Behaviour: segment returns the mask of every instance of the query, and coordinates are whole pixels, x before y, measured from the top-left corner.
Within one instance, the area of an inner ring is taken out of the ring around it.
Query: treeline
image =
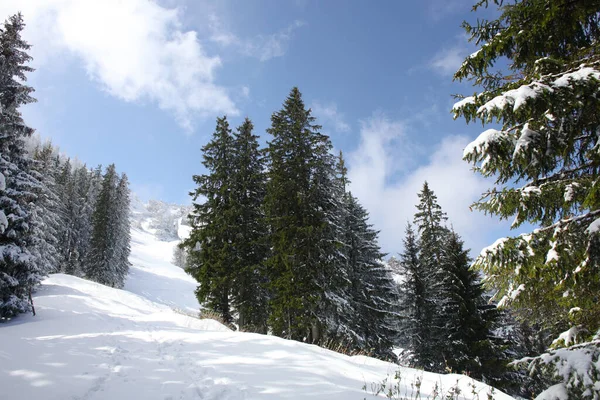
[[[202,304],[221,315],[226,322],[235,322],[240,329],[273,334],[314,344],[334,340],[354,349],[362,349],[380,357],[390,357],[394,337],[395,309],[398,300],[396,288],[389,269],[382,262],[383,255],[377,243],[377,233],[368,222],[368,213],[348,190],[348,180],[343,158],[331,154],[332,145],[329,138],[321,133],[310,110],[306,109],[298,88],[293,88],[280,111],[273,114],[268,132],[272,137],[266,148],[261,149],[249,118],[233,132],[226,118],[219,118],[212,139],[202,150],[207,174],[194,176],[197,188],[193,194],[196,205],[191,217],[192,234],[182,245],[188,250],[186,270],[198,280],[197,296]]]
[[[30,46],[19,37],[24,25],[21,14],[9,18],[0,31],[0,321],[5,321],[22,312],[30,311],[32,306],[31,292],[48,273],[61,272],[87,278],[114,287],[122,287],[129,268],[129,189],[126,174],[118,175],[114,165],[107,166],[103,174],[101,166],[91,171],[84,165],[72,165],[71,161],[62,157],[50,143],[40,144],[32,140],[33,129],[23,122],[19,107],[35,101],[31,95],[33,89],[25,84],[26,74],[33,70],[26,65],[31,59],[26,52]]]

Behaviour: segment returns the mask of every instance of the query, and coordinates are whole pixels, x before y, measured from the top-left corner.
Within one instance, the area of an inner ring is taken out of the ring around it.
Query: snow
[[[426,399],[436,384],[447,390],[458,384],[466,399],[473,399],[471,384],[483,399],[489,391],[490,387],[461,375],[440,375],[407,368],[363,356],[350,357],[315,346],[271,336],[231,331],[214,320],[201,320],[176,312],[174,308],[197,312],[198,306],[194,293],[196,282],[170,262],[176,241],[162,241],[138,225],[132,231],[131,272],[122,291],[65,274],[55,274],[46,279],[34,296],[37,316],[24,315],[1,326],[2,344],[0,351],[0,383],[3,398],[14,400],[29,399],[109,399],[113,400],[144,399],[212,399],[227,400],[250,399],[313,399],[320,400],[374,399],[370,391],[371,385],[400,372],[402,393],[412,393],[411,384],[422,378],[421,396]],[[496,390],[495,400],[507,400],[512,398]]]
[[[127,291],[110,288],[71,276],[56,274],[45,280],[34,298],[38,316],[25,315],[2,326],[0,381],[4,397],[12,399],[133,399],[292,399],[328,399],[373,398],[362,390],[363,385],[378,382],[398,369],[396,365],[365,357],[350,357],[311,345],[258,334],[232,332],[213,320],[200,320],[176,313],[168,307]],[[447,389],[458,383],[465,393],[469,393],[468,384],[473,381],[482,394],[489,390],[485,385],[460,375],[438,375],[400,367],[402,378],[410,390],[410,383],[423,376],[422,394],[428,393],[436,382]],[[511,399],[507,395],[497,392],[496,399]]]
[[[464,150],[463,154],[463,158],[465,158],[472,153],[481,153],[485,152],[491,143],[498,140],[502,137],[503,133],[495,129],[487,129],[478,136],[477,139],[467,145]]]
[[[564,200],[566,202],[570,202],[573,200],[574,196],[575,189],[579,187],[579,183],[574,182],[574,183],[569,184],[565,187]]]
[[[517,157],[521,151],[526,151],[535,138],[539,133],[529,128],[529,124],[525,123],[522,130],[520,135],[515,145],[515,148],[513,154],[513,159]]]
[[[3,210],[0,210],[0,233],[3,233],[6,229],[8,226],[8,220]]]
[[[0,174],[0,190],[6,190],[6,182],[5,177],[1,172]]]
[[[456,112],[458,110],[469,104],[474,104],[475,100],[475,97],[473,96],[468,96],[455,103],[452,108],[452,110]]]
[[[509,105],[513,105],[513,111],[517,111],[522,106],[531,99],[535,98],[542,93],[546,91],[552,91],[553,89],[546,85],[538,82],[534,82],[530,84],[521,86],[515,89],[509,90],[487,102],[480,107],[477,112],[479,114],[483,114],[492,112],[497,109],[503,109]]]
[[[480,257],[485,257],[489,254],[496,254],[500,251],[501,251],[504,245],[509,239],[508,237],[504,237],[496,240],[493,244],[482,249],[480,253]]]
[[[524,187],[521,191],[521,193],[523,197],[528,197],[532,195],[538,195],[538,197],[542,193],[540,188],[536,186],[526,186],[528,187]]]
[[[173,252],[179,241],[161,241],[149,232],[134,227],[131,231],[131,254],[130,261],[132,265],[124,289],[145,297],[155,302],[196,313],[200,307],[194,292],[198,283],[182,269],[172,264]]]
[[[573,72],[567,73],[563,75],[559,78],[554,81],[553,84],[554,87],[566,87],[571,85],[573,81],[579,81],[588,80],[592,78],[600,80],[600,71],[593,68],[587,67],[583,67]]]
[[[591,235],[595,233],[600,232],[600,218],[598,218],[592,222],[588,227],[585,232],[589,235]]]

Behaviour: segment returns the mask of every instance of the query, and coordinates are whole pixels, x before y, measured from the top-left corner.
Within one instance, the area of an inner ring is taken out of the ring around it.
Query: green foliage
[[[233,172],[232,160],[233,150],[233,136],[226,117],[217,118],[217,125],[210,142],[202,148],[203,156],[203,165],[207,168],[208,174],[193,176],[194,181],[198,186],[196,190],[191,193],[194,201],[204,198],[204,203],[194,203],[194,212],[189,216],[192,229],[190,236],[183,245],[189,249],[189,256],[186,271],[192,275],[199,283],[196,293],[201,304],[206,302],[206,306],[211,310],[220,313],[225,322],[232,322],[230,299],[232,274],[231,270],[234,260],[231,242],[233,238],[233,226],[235,222],[235,216],[231,201],[231,182],[229,178]]]
[[[269,167],[265,206],[268,222],[271,228],[271,254],[267,262],[267,267],[272,295],[270,321],[274,334],[298,340],[308,337],[311,342],[318,341],[320,326],[324,321],[319,305],[324,301],[333,270],[331,259],[335,246],[331,222],[328,218],[333,214],[330,191],[333,187],[334,161],[329,152],[332,146],[329,138],[319,132],[321,127],[315,124],[315,119],[306,108],[298,88],[293,88],[280,111],[272,114],[270,128],[266,131],[274,137],[269,143],[267,151]]]
[[[267,333],[268,303],[269,297],[265,267],[265,260],[269,252],[268,231],[263,206],[266,188],[266,175],[264,171],[264,158],[259,148],[258,136],[253,134],[253,124],[247,117],[234,135],[233,148],[233,168],[232,175],[228,178],[231,182],[231,206],[235,221],[233,228],[232,250],[234,257],[232,267],[232,301],[239,315],[238,324],[241,330],[262,332]]]
[[[583,326],[589,332],[588,337],[600,327],[600,303],[596,300],[600,286],[600,230],[593,227],[600,223],[600,145],[600,73],[599,38],[600,4],[596,1],[575,1],[525,0],[507,4],[497,0],[493,3],[501,7],[498,19],[492,21],[480,20],[476,26],[463,25],[480,50],[466,59],[454,79],[468,80],[481,87],[481,92],[457,102],[453,110],[456,117],[462,116],[467,121],[498,124],[500,128],[487,130],[465,149],[464,158],[473,165],[476,171],[495,180],[495,184],[473,207],[503,218],[514,217],[514,228],[526,222],[541,225],[531,233],[501,240],[483,251],[474,264],[485,274],[488,287],[495,289],[501,305],[516,308],[520,316],[551,330],[554,334],[573,326]],[[488,5],[488,1],[481,1],[473,9]],[[509,60],[507,68],[502,68],[504,58]]]

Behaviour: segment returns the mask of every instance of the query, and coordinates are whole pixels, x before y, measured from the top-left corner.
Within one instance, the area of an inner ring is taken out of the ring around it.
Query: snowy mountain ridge
[[[151,399],[319,399],[336,400],[385,398],[384,394],[373,396],[374,384],[400,373],[399,398],[413,398],[416,382],[421,381],[420,394],[423,399],[433,395],[436,386],[446,392],[453,387],[461,388],[457,399],[487,399],[490,387],[461,375],[440,375],[402,367],[364,356],[351,357],[312,345],[259,334],[234,332],[213,320],[201,320],[177,313],[175,309],[197,312],[198,303],[194,294],[196,282],[181,269],[171,263],[174,246],[178,243],[178,236],[163,240],[165,232],[182,234],[182,211],[175,206],[155,203],[155,207],[135,205],[132,214],[131,269],[123,291],[68,275],[55,274],[46,279],[34,297],[37,316],[24,315],[0,327],[3,346],[0,350],[0,384],[7,399]],[[504,400],[512,398],[496,390],[493,399]],[[168,229],[159,226],[164,222]]]

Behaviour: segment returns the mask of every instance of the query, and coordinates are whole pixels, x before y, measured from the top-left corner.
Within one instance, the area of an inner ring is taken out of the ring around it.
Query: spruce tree
[[[57,186],[55,180],[57,172],[55,168],[54,150],[50,142],[46,142],[42,147],[35,150],[33,156],[32,171],[41,184],[36,194],[36,199],[33,210],[35,217],[39,222],[35,228],[34,234],[38,240],[38,244],[34,250],[38,265],[45,270],[55,272],[59,270],[59,262],[60,260],[58,250],[59,242],[58,238],[62,225],[60,198],[57,194]]]
[[[84,165],[75,169],[73,176],[74,211],[73,232],[74,236],[73,247],[73,252],[68,269],[69,273],[79,276],[83,276],[84,265],[89,250],[93,227],[92,222],[92,217],[95,201],[95,197],[90,197],[90,190],[93,185],[92,181],[93,177],[92,172]]]
[[[429,370],[439,372],[444,371],[446,366],[442,357],[441,348],[443,344],[443,332],[441,328],[439,319],[445,298],[441,297],[441,286],[443,278],[443,273],[441,266],[442,251],[448,231],[442,224],[447,218],[437,201],[437,197],[426,182],[418,196],[420,201],[414,219],[414,223],[418,230],[420,247],[419,252],[419,262],[426,295],[424,299],[422,312],[419,316],[420,320],[419,324],[421,346],[418,361],[419,365]]]
[[[266,186],[265,162],[260,150],[257,136],[253,134],[253,124],[247,117],[234,134],[233,149],[232,173],[230,177],[231,185],[231,206],[235,221],[233,225],[232,242],[232,252],[234,257],[232,266],[232,302],[239,316],[238,325],[240,329],[257,331],[263,333],[267,332],[268,306],[268,295],[265,264],[268,253],[268,230],[263,208]]]
[[[334,224],[335,207],[333,191],[335,187],[334,157],[329,153],[332,146],[328,137],[322,134],[310,110],[306,109],[298,88],[293,88],[283,105],[282,109],[271,116],[271,127],[266,131],[274,137],[267,146],[269,169],[265,207],[271,231],[271,253],[267,263],[267,267],[272,295],[270,306],[271,311],[270,324],[274,334],[292,339],[318,342],[321,338],[328,310],[327,301],[334,268],[332,256],[337,245]]]
[[[424,367],[424,360],[428,359],[428,343],[424,340],[429,337],[430,321],[424,318],[430,311],[430,306],[428,298],[428,291],[427,280],[422,270],[419,258],[419,244],[418,239],[410,223],[408,223],[405,232],[405,236],[403,240],[404,250],[400,255],[400,268],[402,281],[399,287],[399,311],[400,317],[399,328],[400,332],[399,341],[400,346],[407,350],[407,354],[402,355],[412,365]]]
[[[498,19],[481,21],[475,26],[465,23],[464,28],[480,49],[466,59],[455,75],[455,79],[472,81],[480,91],[456,103],[453,109],[456,117],[494,125],[465,148],[464,157],[482,176],[493,177],[495,184],[474,207],[502,218],[514,217],[513,228],[526,222],[540,226],[530,233],[499,240],[484,251],[475,263],[486,276],[486,284],[497,292],[495,299],[503,306],[512,306],[521,316],[552,330],[557,338],[554,346],[567,348],[553,350],[545,356],[524,361],[533,370],[544,371],[554,375],[558,386],[572,398],[578,398],[587,392],[599,396],[599,391],[592,383],[600,373],[599,367],[587,369],[572,368],[569,360],[582,359],[592,360],[599,358],[600,306],[597,295],[600,291],[600,154],[598,150],[600,118],[600,57],[598,52],[600,35],[600,4],[596,1],[575,1],[523,0],[508,4],[496,0],[492,3],[499,6]],[[489,5],[487,1],[479,1],[473,10]]]
[[[26,85],[26,73],[33,71],[27,64],[32,58],[25,52],[31,47],[20,37],[25,25],[20,13],[8,18],[0,30],[0,321],[4,321],[30,309],[28,301],[31,291],[48,272],[44,266],[38,264],[31,251],[38,243],[34,235],[35,225],[40,222],[32,218],[32,206],[35,202],[41,183],[30,173],[31,161],[25,152],[24,139],[30,136],[34,131],[23,122],[19,107],[35,101],[31,96],[33,89]]]
[[[122,174],[117,186],[113,205],[111,214],[114,219],[115,241],[114,259],[113,263],[116,271],[116,287],[123,287],[128,274],[130,265],[129,261],[130,249],[130,221],[129,217],[130,211],[130,195],[127,174]]]
[[[217,125],[210,142],[202,148],[203,156],[203,164],[207,170],[208,174],[192,176],[198,186],[192,194],[194,202],[202,199],[204,203],[195,203],[193,213],[189,215],[192,231],[189,238],[183,244],[190,250],[186,271],[199,282],[196,294],[200,303],[220,314],[225,322],[229,323],[233,321],[231,303],[232,267],[234,263],[234,250],[231,244],[234,237],[234,230],[236,215],[231,203],[231,178],[233,171],[233,136],[226,117],[217,118]]]
[[[56,179],[57,187],[57,193],[60,199],[60,212],[62,222],[59,233],[59,245],[60,261],[61,267],[60,271],[69,274],[75,274],[73,258],[75,258],[74,252],[77,235],[74,227],[77,221],[73,173],[70,158],[61,163],[59,155],[57,161],[60,168]]]
[[[443,332],[444,342],[442,353],[447,368],[453,372],[465,374],[479,380],[485,379],[487,383],[499,379],[504,372],[506,362],[499,341],[494,337],[492,330],[497,328],[497,320],[499,316],[495,306],[488,306],[485,296],[485,292],[476,271],[470,268],[471,260],[468,255],[468,250],[464,249],[462,241],[456,232],[451,232],[444,246],[441,261],[441,268],[443,272],[441,295],[445,300],[441,315],[440,328]]]
[[[116,190],[118,178],[114,164],[108,166],[103,177],[101,190],[97,199],[93,216],[93,229],[90,249],[85,267],[85,276],[89,279],[108,286],[117,287],[121,287],[115,261],[116,247],[116,238],[118,234],[116,228],[113,204],[116,202]]]
[[[391,271],[384,266],[383,261],[385,254],[381,252],[377,242],[377,233],[368,222],[368,213],[349,192],[347,208],[351,223],[349,229],[348,272],[351,284],[351,296],[350,300],[351,308],[357,313],[353,316],[352,325],[352,331],[358,334],[358,348],[380,358],[389,359],[393,358],[391,351],[393,340],[397,334],[394,323],[395,317],[395,308],[398,301],[396,286],[391,275]]]

